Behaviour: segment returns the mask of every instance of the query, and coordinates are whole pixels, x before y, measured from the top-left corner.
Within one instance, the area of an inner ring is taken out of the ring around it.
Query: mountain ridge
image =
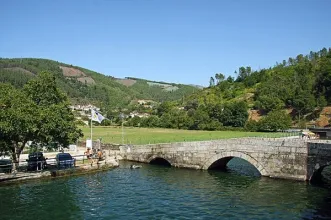
[[[197,88],[187,85],[182,84],[166,83],[178,86],[178,90],[169,92],[159,87],[148,85],[148,83],[153,81],[136,78],[136,85],[126,86],[119,82],[117,82],[115,77],[102,74],[85,68],[48,59],[30,58],[0,58],[0,82],[10,83],[17,87],[22,87],[28,80],[32,78],[38,73],[42,71],[47,71],[53,73],[59,86],[69,97],[73,103],[93,103],[105,108],[122,108],[129,104],[133,99],[147,99],[159,102],[166,101],[171,101],[179,99],[183,96],[193,93]]]

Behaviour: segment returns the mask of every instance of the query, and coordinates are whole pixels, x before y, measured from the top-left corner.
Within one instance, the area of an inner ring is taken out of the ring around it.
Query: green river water
[[[328,185],[316,186],[301,182],[260,177],[255,169],[244,161],[233,159],[229,164],[228,172],[182,169],[145,164],[139,169],[129,169],[131,162],[121,162],[120,167],[109,171],[80,176],[30,182],[12,185],[0,186],[0,219],[11,219],[15,220],[32,219],[331,219],[331,189]]]

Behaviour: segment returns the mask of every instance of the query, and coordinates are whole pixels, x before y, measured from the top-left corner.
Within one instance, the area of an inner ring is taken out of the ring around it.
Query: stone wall
[[[100,147],[104,144],[99,140],[94,141],[92,142],[93,148],[94,149],[100,149]],[[77,146],[84,147],[86,147],[86,141],[77,141]]]
[[[106,152],[106,156],[109,157],[115,158],[116,160],[119,159],[124,159],[121,156],[120,150],[120,146],[122,146],[122,145],[106,143],[107,144],[103,143],[101,144],[102,150]]]

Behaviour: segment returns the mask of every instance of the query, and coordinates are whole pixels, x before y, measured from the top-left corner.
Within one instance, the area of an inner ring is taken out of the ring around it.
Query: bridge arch
[[[322,177],[323,177],[322,173],[324,169],[325,168],[329,166],[331,166],[331,161],[330,161],[326,163],[321,165],[318,163],[315,165],[314,170],[312,174],[309,178],[309,181],[313,183],[321,183],[323,182]]]
[[[225,167],[228,162],[233,158],[236,157],[243,159],[247,161],[251,164],[259,171],[262,176],[268,176],[268,173],[261,163],[259,163],[256,159],[249,155],[245,153],[237,151],[223,151],[209,158],[204,164],[202,168],[203,169],[209,169],[213,167],[219,166],[223,166]]]
[[[147,163],[152,164],[158,164],[168,166],[172,166],[172,164],[171,160],[169,160],[166,156],[154,155],[150,157],[147,161]]]

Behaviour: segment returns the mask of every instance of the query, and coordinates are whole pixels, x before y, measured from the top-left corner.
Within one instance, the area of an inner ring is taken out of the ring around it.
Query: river
[[[74,177],[29,182],[21,184],[9,185],[0,187],[0,219],[22,220],[27,219],[159,219],[331,219],[331,189],[326,186],[315,186],[302,182],[275,179],[260,177],[255,169],[243,161],[233,159],[229,164],[228,172],[182,169],[145,164],[139,169],[129,169],[131,162],[121,162],[120,167],[109,171]]]

